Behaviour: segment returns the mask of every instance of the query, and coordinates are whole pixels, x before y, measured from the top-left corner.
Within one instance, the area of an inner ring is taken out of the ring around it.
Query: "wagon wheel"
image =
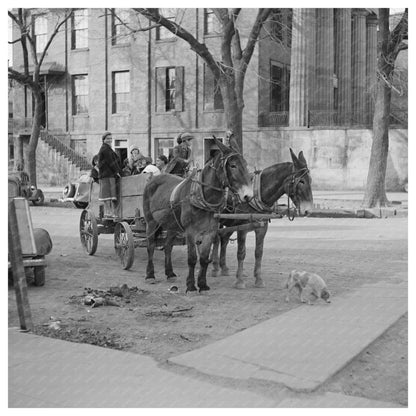
[[[43,266],[38,266],[34,267],[34,282],[35,286],[44,286],[45,282],[45,267]]]
[[[91,210],[84,210],[81,214],[79,228],[80,232],[80,236],[81,242],[86,252],[90,255],[92,255],[96,252],[98,243],[98,233],[97,222],[96,218],[94,214]]]
[[[33,205],[43,205],[44,201],[44,195],[42,191],[38,189],[36,192],[36,198],[32,200]]]
[[[116,224],[114,232],[114,244],[116,253],[119,257],[121,261],[122,267],[125,270],[129,269],[132,265],[134,261],[134,239],[132,231],[128,223],[124,222],[120,222]]]

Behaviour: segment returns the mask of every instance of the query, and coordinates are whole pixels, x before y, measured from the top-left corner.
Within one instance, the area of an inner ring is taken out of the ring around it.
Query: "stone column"
[[[307,54],[308,48],[312,40],[311,26],[310,22],[314,15],[315,9],[301,8],[303,9],[293,9],[292,30],[291,65],[290,94],[289,95],[289,126],[306,126],[308,122],[308,96],[309,68],[307,60]]]
[[[366,68],[366,16],[368,13],[363,9],[353,9],[352,16],[352,98],[353,120],[353,124],[363,125],[366,121]]]
[[[307,53],[308,81],[308,105],[309,113],[316,108],[316,62],[317,58],[316,53],[317,46],[316,45],[316,19],[317,9],[313,9],[311,13],[311,18],[309,21],[311,38],[309,39],[308,46],[306,53]]]
[[[367,17],[367,22],[366,67],[366,111],[367,123],[372,124],[372,120],[374,112],[374,107],[377,76],[376,78],[377,64],[377,18],[374,14]]]
[[[351,80],[351,9],[336,9],[336,34],[335,67],[335,71],[338,80],[337,91],[337,104],[336,102],[337,111],[338,125],[349,125],[351,122],[352,101]]]
[[[334,69],[334,14],[332,8],[317,8],[316,29],[317,29],[316,48],[316,92],[315,103],[316,115],[315,125],[333,125],[334,95],[334,83],[333,79]]]

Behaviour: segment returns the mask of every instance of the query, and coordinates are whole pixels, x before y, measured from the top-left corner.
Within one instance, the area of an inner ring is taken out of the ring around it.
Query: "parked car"
[[[88,172],[81,175],[79,179],[75,183],[71,183],[65,186],[63,190],[63,194],[62,201],[71,201],[77,208],[84,209],[88,206],[89,202],[91,185],[93,180]]]
[[[42,191],[33,185],[30,184],[29,176],[26,172],[22,171],[12,171],[8,173],[8,194],[9,198],[19,197],[23,197],[30,201],[35,205],[43,205],[44,201],[44,195]]]

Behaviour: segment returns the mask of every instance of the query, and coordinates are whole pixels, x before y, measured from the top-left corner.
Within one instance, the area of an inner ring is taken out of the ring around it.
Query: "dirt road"
[[[236,260],[236,245],[229,246],[228,261],[232,276],[226,277],[207,278],[212,291],[204,295],[188,296],[184,293],[187,264],[185,247],[174,247],[173,258],[179,292],[173,293],[168,290],[172,284],[165,280],[163,270],[163,251],[156,251],[155,264],[158,281],[154,286],[145,284],[146,249],[136,248],[135,261],[130,271],[122,270],[114,251],[112,235],[100,235],[97,253],[93,256],[86,255],[79,241],[78,226],[81,210],[71,208],[35,207],[31,209],[34,226],[48,229],[55,247],[49,257],[45,287],[29,287],[30,304],[37,333],[78,342],[85,342],[152,356],[163,364],[167,358],[202,346],[222,338],[301,305],[294,295],[289,303],[285,302],[284,282],[289,271],[295,268],[315,272],[324,277],[333,296],[340,296],[366,283],[383,282],[398,283],[407,280],[407,218],[384,219],[380,220],[316,218],[303,218],[290,222],[286,219],[273,221],[266,238],[263,266],[266,288],[255,288],[252,273],[254,262],[254,235],[248,235],[246,260],[247,290],[233,289]],[[348,366],[321,388],[324,391],[341,391],[348,394],[407,405],[407,316],[405,316]],[[111,297],[119,306],[92,307],[83,303],[87,294],[109,294],[110,289],[124,285],[125,295]],[[9,326],[17,326],[18,322],[13,289],[9,288]],[[255,386],[268,391],[276,388]]]

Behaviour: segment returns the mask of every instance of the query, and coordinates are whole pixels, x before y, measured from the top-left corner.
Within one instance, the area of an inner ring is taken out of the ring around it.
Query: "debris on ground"
[[[187,307],[183,307],[177,306],[173,308],[167,308],[167,307],[155,310],[148,311],[144,313],[145,316],[152,317],[162,316],[171,317],[181,316],[182,317],[191,317],[194,315],[187,313],[185,313],[193,309],[193,306]]]
[[[111,287],[107,290],[99,289],[84,288],[84,292],[81,296],[75,295],[71,296],[69,300],[77,303],[79,302],[83,305],[90,306],[94,308],[101,306],[111,306],[120,307],[130,303],[132,297],[139,295],[147,294],[148,292],[137,288],[136,286],[129,288],[127,284],[123,284],[123,285]]]

